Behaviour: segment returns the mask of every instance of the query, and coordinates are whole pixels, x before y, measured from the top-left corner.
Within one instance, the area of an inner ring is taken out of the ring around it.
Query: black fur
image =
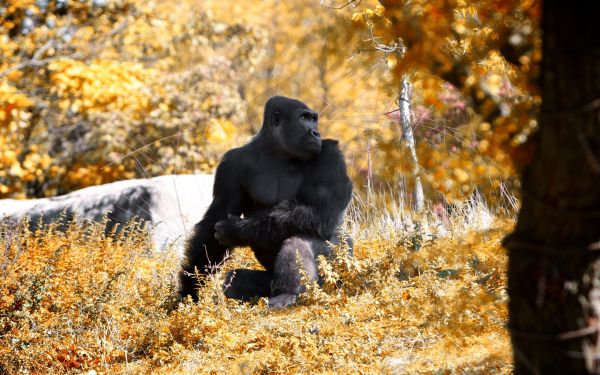
[[[217,169],[214,186],[212,203],[202,220],[198,223],[185,251],[186,258],[180,274],[180,296],[192,295],[195,299],[197,282],[193,275],[196,268],[201,274],[209,271],[211,265],[217,265],[223,260],[227,250],[242,246],[250,246],[270,277],[271,287],[265,287],[263,283],[254,289],[247,286],[269,278],[262,274],[240,270],[227,285],[226,293],[229,297],[248,299],[248,293],[256,291],[259,296],[269,291],[269,308],[280,308],[294,303],[298,294],[305,289],[300,280],[300,262],[310,279],[317,280],[315,257],[329,254],[331,250],[326,241],[338,243],[338,231],[351,198],[352,186],[347,174],[343,156],[335,140],[321,140],[317,127],[317,114],[300,101],[277,96],[266,103],[262,130],[247,144],[226,153]]]

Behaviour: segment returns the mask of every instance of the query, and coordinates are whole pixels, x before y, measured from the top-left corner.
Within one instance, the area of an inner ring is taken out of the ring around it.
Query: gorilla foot
[[[270,272],[265,271],[246,269],[236,269],[229,272],[225,280],[223,287],[225,296],[231,298],[248,302],[255,302],[258,297],[269,297],[271,289],[270,286],[272,276]]]
[[[297,299],[297,295],[293,294],[287,294],[283,293],[285,294],[281,294],[274,297],[269,297],[268,304],[268,308],[271,309],[281,309],[287,307],[296,303]]]

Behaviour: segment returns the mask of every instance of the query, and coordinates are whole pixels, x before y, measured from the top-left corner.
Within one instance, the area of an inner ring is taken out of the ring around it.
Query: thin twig
[[[153,142],[147,144],[132,151],[121,157],[116,161],[108,164],[102,167],[102,169],[104,169],[118,163],[124,159],[129,157],[155,144],[168,139],[176,137],[181,136],[181,132],[177,132],[177,133],[164,137]]]
[[[69,55],[63,55],[51,57],[43,59],[35,59],[33,58],[22,62],[1,72],[0,73],[0,79],[8,75],[13,72],[22,70],[22,69],[30,67],[40,67],[45,65],[52,61],[62,58],[68,57],[69,58],[78,58],[82,56],[82,53],[76,52]]]
[[[340,6],[334,6],[326,5],[324,4],[324,0],[321,0],[320,5],[325,8],[332,9],[342,9],[350,5],[357,6],[360,4],[361,0],[350,0],[346,3]]]

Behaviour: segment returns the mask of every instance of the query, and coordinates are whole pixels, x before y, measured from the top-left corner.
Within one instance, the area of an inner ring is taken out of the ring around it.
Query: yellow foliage
[[[396,54],[389,54],[386,58],[388,68],[393,70],[397,65],[398,61],[398,58]]]
[[[460,232],[451,224],[456,236],[427,240],[419,251],[412,251],[404,244],[413,242],[421,234],[406,232],[401,236],[394,230],[379,231],[374,224],[385,218],[377,216],[366,222],[358,222],[361,234],[355,246],[355,258],[346,257],[342,246],[331,260],[320,259],[319,267],[325,281],[324,287],[311,286],[298,305],[281,311],[268,311],[264,299],[254,305],[225,299],[221,288],[226,271],[239,267],[257,267],[248,250],[240,249],[228,262],[225,269],[209,277],[200,292],[198,304],[187,301],[174,306],[174,280],[178,267],[178,257],[174,249],[160,253],[153,251],[146,231],[134,224],[125,229],[129,236],[105,236],[103,223],[86,226],[73,224],[63,233],[52,227],[32,233],[24,226],[12,227],[0,226],[0,247],[7,251],[2,261],[3,282],[0,286],[0,325],[4,330],[0,340],[0,366],[10,373],[14,371],[65,373],[73,372],[122,373],[235,373],[239,371],[279,373],[352,373],[357,371],[365,373],[510,372],[510,348],[506,328],[506,257],[499,243],[512,224],[497,220],[490,230]]]
[[[130,171],[126,170],[123,165],[119,165],[116,167],[101,165],[87,165],[83,166],[79,164],[74,164],[65,174],[65,181],[63,185],[65,189],[72,190],[89,186],[97,185],[112,181],[134,178],[134,174]],[[74,186],[70,186],[70,182],[74,184]]]
[[[10,85],[5,81],[0,81],[0,127],[7,127],[13,119],[17,118],[19,113],[34,103],[25,95],[21,93],[14,87]]]
[[[219,144],[227,141],[236,138],[237,129],[232,122],[224,119],[220,119],[211,118],[208,125],[207,129],[206,140],[211,143],[215,143]]]
[[[132,112],[134,118],[141,118],[150,109],[149,104],[152,93],[151,87],[147,84],[157,73],[151,69],[143,68],[141,64],[106,60],[96,60],[86,64],[82,62],[70,59],[61,59],[51,63],[48,68],[51,72],[50,78],[55,86],[55,93],[63,98],[60,104],[63,108],[76,112],[85,113],[89,112],[126,111]]]
[[[357,12],[353,13],[351,18],[353,22],[357,23],[359,24],[363,22],[364,18],[364,13],[362,12]]]
[[[428,198],[455,199],[483,185],[482,190],[505,179],[515,179],[510,157],[535,129],[528,125],[539,103],[530,80],[541,57],[536,2],[499,2],[388,1],[385,8],[375,0],[358,2],[337,11],[327,10],[314,0],[297,3],[268,0],[244,6],[232,0],[164,1],[119,0],[100,5],[89,1],[71,2],[62,10],[54,2],[13,1],[0,16],[0,72],[16,68],[0,80],[0,183],[11,191],[1,197],[29,194],[46,195],[121,178],[174,173],[212,172],[223,152],[244,142],[260,127],[263,101],[272,93],[298,97],[320,112],[322,134],[341,140],[357,187],[394,183],[410,174],[412,168],[395,113],[400,78],[408,72],[413,82],[413,116],[420,166]],[[122,165],[123,171],[102,172],[107,165]],[[517,50],[512,59],[506,48]],[[35,25],[28,31],[29,20]]]
[[[244,100],[241,96],[240,81],[252,73],[261,56],[264,38],[257,30],[234,20],[215,20],[205,6],[193,1],[171,3],[125,0],[102,3],[82,2],[14,2],[0,16],[0,77],[0,123],[0,184],[7,187],[0,192],[0,197],[42,196],[125,178],[174,173],[212,172],[222,153],[247,138],[249,128],[242,123]],[[115,165],[124,169],[104,168]],[[210,122],[211,117],[218,119],[217,123]]]

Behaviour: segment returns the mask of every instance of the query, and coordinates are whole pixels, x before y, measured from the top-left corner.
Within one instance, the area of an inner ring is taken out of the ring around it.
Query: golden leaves
[[[0,236],[0,247],[5,248],[4,281],[0,286],[0,308],[4,313],[0,320],[7,329],[0,341],[0,364],[10,366],[16,357],[21,367],[31,372],[100,371],[172,372],[176,371],[228,373],[243,369],[249,372],[325,372],[335,368],[339,372],[387,372],[391,359],[408,354],[412,360],[403,365],[406,372],[431,371],[441,368],[482,366],[481,357],[491,353],[497,357],[493,365],[508,369],[511,359],[506,329],[505,256],[499,245],[510,225],[497,221],[487,233],[468,231],[457,237],[441,238],[429,242],[418,252],[404,247],[397,231],[390,229],[380,237],[375,222],[384,217],[371,220],[363,230],[366,237],[355,244],[355,259],[344,256],[342,247],[331,260],[320,259],[320,270],[331,276],[320,291],[322,303],[303,299],[303,304],[278,312],[268,312],[263,299],[256,305],[224,299],[221,288],[226,270],[257,265],[250,251],[241,248],[225,265],[227,269],[210,276],[201,290],[198,303],[184,301],[171,311],[166,310],[173,291],[173,273],[180,261],[175,249],[160,253],[150,251],[146,232],[137,226],[128,227],[131,235],[111,237],[104,234],[103,224],[70,225],[64,233],[53,228],[30,234],[26,225],[13,232],[14,236]],[[494,336],[494,345],[481,345]]]
[[[387,66],[388,69],[392,70],[397,66],[398,62],[398,57],[396,53],[391,53],[386,56],[386,60]]]
[[[62,98],[60,104],[62,108],[78,113],[113,111],[131,111],[135,117],[141,117],[148,109],[152,90],[149,84],[156,75],[153,70],[144,68],[141,64],[108,60],[96,60],[88,64],[70,59],[61,59],[51,63],[49,67],[51,80],[54,85],[53,91]]]
[[[464,183],[468,181],[469,179],[469,175],[463,169],[459,168],[455,168],[452,172],[458,183]]]
[[[135,176],[175,173],[212,172],[222,153],[227,149],[242,142],[250,127],[242,123],[244,101],[239,93],[244,70],[253,71],[261,58],[266,41],[265,34],[256,28],[238,21],[215,19],[205,6],[192,2],[173,4],[141,3],[136,0],[122,0],[93,5],[91,1],[68,3],[59,12],[53,3],[44,9],[13,1],[9,21],[0,14],[0,71],[25,64],[27,68],[9,74],[0,83],[0,150],[11,150],[21,159],[14,167],[12,157],[2,165],[2,197],[32,192],[51,195],[59,189],[63,191]],[[30,21],[25,14],[33,10],[41,15],[33,18],[34,26],[31,32],[8,33],[6,27],[21,27]],[[39,169],[34,159],[27,161],[28,154],[52,155],[52,165]],[[102,168],[114,162],[121,168]],[[40,145],[38,150],[27,148],[30,144]],[[114,154],[127,156],[114,161]],[[26,99],[30,92],[36,103]]]
[[[364,19],[364,15],[363,12],[356,12],[352,14],[351,19],[353,22],[358,23],[362,23]]]
[[[33,101],[13,86],[4,81],[0,81],[0,198],[20,193],[27,182],[33,180],[43,174],[43,169],[49,165],[49,159],[47,155],[28,155],[24,158],[21,154],[20,134],[28,128],[31,115],[28,108],[33,105]]]
[[[18,91],[16,87],[10,85],[5,81],[0,81],[0,126],[6,126],[10,119],[17,117],[20,111],[22,111],[33,104],[32,100],[30,99],[24,94]]]
[[[385,9],[382,5],[378,4],[374,9],[368,8],[361,12],[354,12],[351,17],[351,18],[354,23],[361,24],[367,22],[373,22],[373,19],[379,19],[384,17]]]
[[[60,171],[64,174],[63,188],[70,190],[96,185],[119,180],[134,178],[135,176],[132,171],[127,170],[124,165],[120,164],[113,166],[89,164],[82,165],[81,163],[76,163],[67,170]]]
[[[206,141],[213,143],[219,144],[232,139],[237,132],[237,129],[230,120],[222,119],[210,118],[207,128]]]

